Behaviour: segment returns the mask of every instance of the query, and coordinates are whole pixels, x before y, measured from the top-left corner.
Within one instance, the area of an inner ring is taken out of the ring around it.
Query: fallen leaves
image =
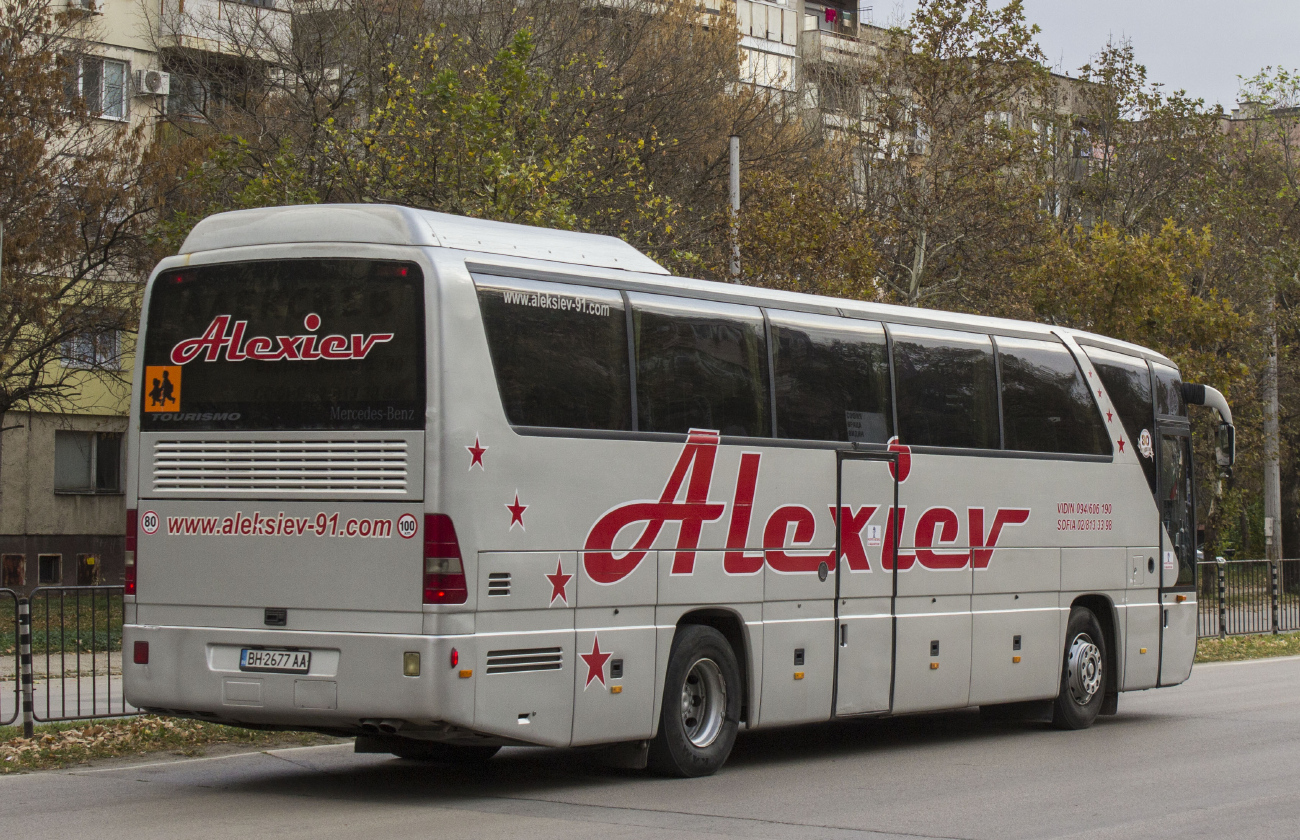
[[[175,752],[186,755],[200,754],[206,747],[221,744],[244,744],[252,746],[306,745],[330,742],[329,738],[311,733],[250,730],[199,721],[148,716],[129,718],[47,725],[40,728],[32,739],[21,737],[21,730],[13,727],[0,729],[0,774],[63,767],[99,759],[157,752]]]

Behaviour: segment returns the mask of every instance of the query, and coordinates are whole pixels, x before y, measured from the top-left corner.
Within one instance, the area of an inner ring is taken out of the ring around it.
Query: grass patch
[[[207,747],[229,744],[262,747],[305,746],[340,742],[334,738],[313,733],[293,732],[268,732],[231,727],[206,722],[148,716],[131,718],[57,723],[38,726],[33,739],[23,739],[21,727],[0,727],[0,774],[62,768],[100,759],[165,752],[189,756],[202,755]]]
[[[39,594],[31,603],[32,650],[34,655],[58,655],[62,650],[68,653],[96,651],[100,652],[120,650],[123,621],[123,598],[120,590],[77,591],[69,590],[53,590]],[[13,654],[17,644],[16,606],[14,600],[0,597],[0,655]]]
[[[1300,655],[1300,633],[1287,633],[1277,635],[1267,634],[1230,636],[1224,639],[1212,638],[1198,640],[1195,662],[1207,662],[1232,661],[1295,655]]]

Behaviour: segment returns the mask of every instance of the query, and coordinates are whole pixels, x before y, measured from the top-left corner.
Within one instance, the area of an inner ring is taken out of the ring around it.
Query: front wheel
[[[1074,730],[1090,727],[1100,712],[1111,678],[1106,667],[1106,641],[1099,621],[1091,610],[1076,606],[1071,612],[1068,624],[1060,690],[1054,706],[1052,723],[1056,728]]]
[[[650,745],[648,760],[653,769],[666,775],[696,777],[714,774],[725,762],[735,741],[741,705],[741,684],[739,668],[730,645],[720,632],[708,626],[688,625],[680,628],[675,636],[666,676],[659,732]]]

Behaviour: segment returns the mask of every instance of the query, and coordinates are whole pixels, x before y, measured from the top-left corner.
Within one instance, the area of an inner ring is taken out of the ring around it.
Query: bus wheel
[[[389,751],[399,758],[416,761],[445,763],[463,765],[472,765],[485,763],[499,751],[500,746],[467,746],[402,738],[398,738],[389,743]]]
[[[1058,728],[1074,730],[1088,728],[1100,712],[1111,677],[1106,670],[1106,641],[1100,623],[1091,610],[1076,606],[1071,612],[1068,624],[1060,691],[1054,705],[1052,724]]]
[[[659,732],[649,746],[649,767],[662,774],[683,777],[711,776],[724,764],[735,741],[741,705],[740,672],[732,649],[722,634],[712,627],[688,625],[679,628],[674,639],[666,676]]]

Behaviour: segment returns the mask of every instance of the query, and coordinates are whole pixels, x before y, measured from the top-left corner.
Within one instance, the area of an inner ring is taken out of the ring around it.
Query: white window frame
[[[80,331],[64,339],[61,346],[60,364],[63,368],[86,370],[121,370],[121,331],[116,329],[105,329],[97,331],[91,330]]]
[[[125,122],[129,120],[130,89],[131,85],[130,65],[127,61],[88,54],[76,56],[75,63],[76,78],[75,87],[77,95],[85,101],[90,91],[86,91],[87,81],[86,66],[88,62],[99,63],[98,84],[98,91],[94,91],[99,107],[91,110],[95,117],[110,121]],[[120,98],[117,102],[121,113],[114,113],[105,107],[107,96],[110,92],[106,82],[107,76],[106,69],[108,65],[115,65],[121,68]]]

